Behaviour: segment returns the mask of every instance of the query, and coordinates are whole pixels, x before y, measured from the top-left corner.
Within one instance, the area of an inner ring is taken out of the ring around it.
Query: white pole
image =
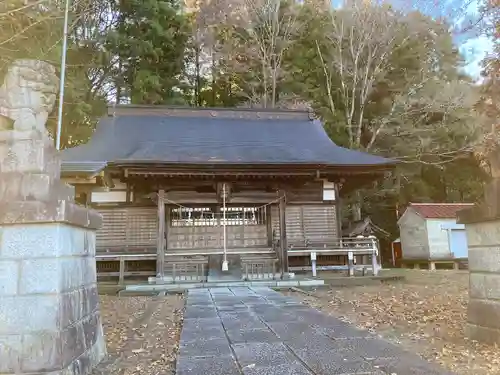
[[[227,253],[226,236],[226,185],[224,182],[223,187],[223,251],[224,253],[222,267],[222,271],[228,271]]]
[[[56,149],[60,151],[61,141],[62,124],[63,108],[64,97],[65,79],[66,68],[67,46],[68,33],[69,13],[69,6],[70,0],[66,0],[65,5],[64,25],[63,38],[63,47],[61,60],[60,83],[60,89],[58,113],[57,131],[56,136]]]

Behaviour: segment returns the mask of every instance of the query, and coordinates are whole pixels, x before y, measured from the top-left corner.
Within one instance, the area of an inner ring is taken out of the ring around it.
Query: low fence
[[[364,275],[368,270],[374,275],[378,274],[379,269],[378,258],[379,252],[377,239],[373,237],[356,238],[322,238],[317,240],[311,239],[290,243],[288,247],[288,259],[301,258],[308,261],[298,265],[290,264],[289,271],[311,271],[315,277],[318,270],[347,270],[349,276],[353,276],[356,270],[360,270]],[[223,249],[213,249],[209,251],[205,249],[174,249],[166,252],[165,265],[165,274],[172,278],[172,282],[189,281],[194,281],[205,282],[208,269],[208,256],[214,254],[223,254]],[[118,277],[119,282],[123,283],[126,277],[145,276],[152,277],[156,276],[156,254],[121,254],[106,253],[95,256],[98,263],[98,277]],[[242,262],[244,279],[251,280],[269,278],[275,278],[279,261],[275,259],[265,258],[275,252],[268,248],[242,248],[240,249],[228,249],[228,254],[250,254],[255,253],[256,257]],[[342,260],[336,264],[331,261],[332,256]]]
[[[135,276],[146,277],[155,276],[156,262],[157,254],[96,254],[97,270],[97,277],[118,277],[119,283],[123,284],[125,277],[131,277]],[[147,261],[151,264],[154,260],[154,264],[152,267],[148,267]],[[133,263],[133,267],[129,267],[132,265]]]
[[[362,271],[364,275],[370,269],[373,275],[377,275],[379,270],[378,259],[379,252],[377,239],[372,236],[368,237],[346,238],[333,238],[307,239],[303,241],[288,244],[288,257],[302,257],[310,260],[310,265],[292,266],[288,267],[290,271],[312,271],[314,278],[319,270],[347,270],[349,276],[353,276],[356,269]],[[318,265],[319,258],[328,256],[338,256],[344,259],[344,264],[324,264]]]

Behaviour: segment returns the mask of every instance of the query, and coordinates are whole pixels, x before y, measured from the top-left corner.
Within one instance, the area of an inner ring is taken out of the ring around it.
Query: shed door
[[[455,258],[468,258],[468,251],[467,242],[466,231],[462,229],[451,230],[450,237],[450,249],[453,254]]]

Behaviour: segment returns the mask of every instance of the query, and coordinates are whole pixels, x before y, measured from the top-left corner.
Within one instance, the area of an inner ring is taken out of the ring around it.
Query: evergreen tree
[[[181,11],[180,3],[176,0],[128,0],[119,2],[115,10],[118,16],[116,29],[108,34],[108,49],[119,58],[115,73],[116,96],[118,101],[127,98],[134,104],[151,104],[182,103],[183,99],[179,86],[184,66],[184,56],[189,36],[188,19]]]

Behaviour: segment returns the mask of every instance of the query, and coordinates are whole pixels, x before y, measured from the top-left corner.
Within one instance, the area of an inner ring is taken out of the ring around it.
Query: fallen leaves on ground
[[[175,364],[182,321],[182,313],[184,302],[182,296],[173,295],[162,297],[128,297],[100,296],[101,300],[100,308],[107,346],[109,358],[114,359],[106,368],[100,369],[100,373],[126,375],[155,375],[159,374],[166,375],[175,373]]]
[[[391,340],[399,343],[411,351],[416,352],[425,358],[437,362],[458,374],[475,375],[487,375],[500,374],[500,349],[468,340],[465,333],[467,313],[468,293],[468,272],[444,271],[431,272],[427,271],[408,270],[405,274],[406,280],[401,282],[362,286],[344,287],[335,287],[314,291],[312,296],[300,295],[303,299],[311,305],[343,320],[377,333]]]

